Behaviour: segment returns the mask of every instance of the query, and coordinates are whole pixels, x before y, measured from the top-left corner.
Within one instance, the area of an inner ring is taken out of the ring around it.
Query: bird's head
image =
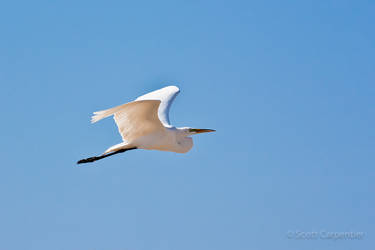
[[[182,127],[184,128],[178,128],[178,130],[180,130],[185,136],[189,136],[197,134],[210,132],[214,132],[217,130],[209,129],[201,129],[186,127]]]

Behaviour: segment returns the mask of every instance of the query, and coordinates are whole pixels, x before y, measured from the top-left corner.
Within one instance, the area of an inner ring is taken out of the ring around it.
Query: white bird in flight
[[[109,148],[101,155],[80,160],[77,164],[92,162],[116,154],[135,149],[142,149],[168,151],[180,153],[186,153],[193,147],[193,141],[190,136],[195,134],[216,131],[211,129],[198,129],[187,127],[182,127],[178,128],[171,125],[169,119],[169,110],[173,101],[180,91],[178,87],[174,86],[169,86],[146,94],[139,97],[134,101],[102,111],[95,112],[90,122],[94,123],[102,119],[113,115],[115,122],[122,137],[123,142]]]

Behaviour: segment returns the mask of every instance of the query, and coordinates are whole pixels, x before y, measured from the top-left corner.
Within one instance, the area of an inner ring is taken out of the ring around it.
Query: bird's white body
[[[186,153],[191,149],[193,145],[193,141],[191,137],[186,136],[183,130],[181,131],[177,128],[173,127],[169,128],[165,127],[164,130],[145,136],[140,137],[133,142],[131,146],[135,146],[135,147],[143,149],[154,150],[169,151],[179,153]]]
[[[98,121],[106,117],[113,115],[121,135],[123,139],[122,143],[115,145],[106,150],[105,154],[118,151],[123,149],[134,148],[153,150],[169,151],[179,153],[186,153],[193,147],[193,141],[190,135],[200,132],[193,132],[191,128],[177,128],[171,125],[169,121],[169,110],[173,101],[180,91],[176,86],[169,86],[164,88],[154,91],[139,97],[134,101],[106,110],[95,112],[92,118],[93,123]],[[207,130],[202,132],[210,132]]]

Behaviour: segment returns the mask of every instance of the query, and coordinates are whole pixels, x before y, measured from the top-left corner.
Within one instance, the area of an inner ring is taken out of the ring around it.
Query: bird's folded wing
[[[103,111],[95,112],[92,121],[94,122],[114,114],[114,119],[121,135],[124,141],[131,142],[136,139],[140,137],[160,130],[165,129],[160,121],[158,115],[158,111],[161,100],[142,100],[128,103]]]

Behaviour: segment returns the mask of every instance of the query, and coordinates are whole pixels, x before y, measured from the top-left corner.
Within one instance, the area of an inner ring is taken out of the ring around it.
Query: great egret
[[[176,128],[170,124],[169,117],[169,110],[173,101],[180,91],[178,87],[174,86],[169,86],[149,93],[139,97],[134,101],[112,108],[106,110],[95,112],[90,122],[94,123],[113,114],[115,122],[122,137],[123,142],[108,148],[102,155],[83,159],[77,162],[78,164],[92,162],[119,153],[135,149],[140,149],[170,151],[180,153],[186,153],[193,147],[193,141],[190,136],[196,134],[216,131],[211,129],[198,129],[187,127]]]

